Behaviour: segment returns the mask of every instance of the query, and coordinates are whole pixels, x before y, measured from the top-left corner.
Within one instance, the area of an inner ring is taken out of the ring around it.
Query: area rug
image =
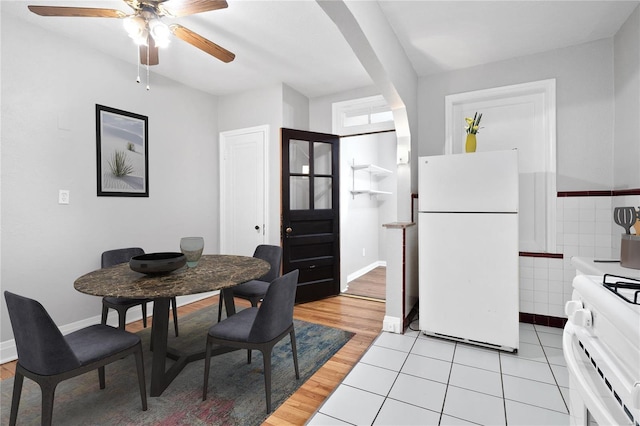
[[[264,385],[262,354],[258,351],[253,351],[252,363],[248,365],[246,351],[236,351],[212,358],[207,401],[202,401],[204,359],[188,364],[160,397],[148,397],[148,411],[142,412],[134,359],[131,355],[106,367],[106,389],[99,390],[97,372],[90,372],[61,383],[57,388],[54,403],[53,424],[72,425],[259,425],[267,418]],[[274,411],[347,342],[354,333],[301,321],[295,320],[296,339],[299,359],[300,379],[296,381],[289,337],[276,344],[272,356],[272,403]],[[212,306],[179,318],[179,338],[173,337],[173,322],[169,324],[170,346],[197,349],[205,347],[208,327],[216,322],[217,308]],[[18,425],[40,424],[41,394],[39,386],[25,377],[18,416]],[[13,383],[13,378],[0,381],[1,400],[0,405],[0,424],[8,424]],[[143,341],[147,387],[149,393],[151,358],[149,350],[150,328],[138,333]]]

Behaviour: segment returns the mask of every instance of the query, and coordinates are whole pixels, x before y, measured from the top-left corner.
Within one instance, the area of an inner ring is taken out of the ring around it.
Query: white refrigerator
[[[519,343],[519,316],[518,157],[516,150],[419,157],[419,328],[425,334],[512,352],[517,351]]]

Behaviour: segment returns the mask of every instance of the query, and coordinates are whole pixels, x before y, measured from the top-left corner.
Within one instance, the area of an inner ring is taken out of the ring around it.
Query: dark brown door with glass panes
[[[339,137],[335,135],[310,132],[283,128],[281,132],[282,148],[282,217],[283,273],[297,269],[300,271],[296,302],[306,302],[340,294],[339,214]]]

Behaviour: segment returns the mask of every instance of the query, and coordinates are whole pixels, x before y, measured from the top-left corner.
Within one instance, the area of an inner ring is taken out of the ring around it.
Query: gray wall
[[[60,326],[100,315],[100,298],[81,294],[73,289],[73,282],[77,277],[100,267],[100,253],[107,249],[137,245],[150,252],[179,250],[179,238],[188,235],[204,236],[206,253],[216,253],[218,245],[217,98],[151,73],[151,91],[135,83],[135,67],[34,26],[2,14],[1,29],[2,42],[1,123],[2,129],[1,230],[1,289],[40,299]],[[149,198],[96,197],[96,154],[95,103],[149,116]],[[3,300],[2,305],[0,342],[12,339],[12,334]],[[58,205],[58,189],[70,189],[70,205]]]
[[[640,188],[640,6],[638,6],[620,30],[615,37],[614,61],[615,79],[615,107],[614,178],[614,189]]]
[[[444,99],[446,95],[552,78],[556,78],[557,126],[557,190],[561,191],[611,189],[613,182],[614,88],[613,83],[613,39],[609,38],[581,45],[447,73],[421,78],[419,84],[419,155],[442,155],[445,139]],[[482,123],[487,127],[491,123]]]

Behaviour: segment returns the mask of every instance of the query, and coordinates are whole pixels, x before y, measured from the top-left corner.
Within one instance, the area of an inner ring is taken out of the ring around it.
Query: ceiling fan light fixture
[[[168,46],[170,41],[171,32],[168,26],[158,19],[153,19],[149,21],[150,33],[154,40],[156,46],[162,48]]]
[[[129,16],[123,20],[123,25],[128,35],[138,44],[146,44],[146,40],[148,36],[147,24],[143,18],[139,16]]]

